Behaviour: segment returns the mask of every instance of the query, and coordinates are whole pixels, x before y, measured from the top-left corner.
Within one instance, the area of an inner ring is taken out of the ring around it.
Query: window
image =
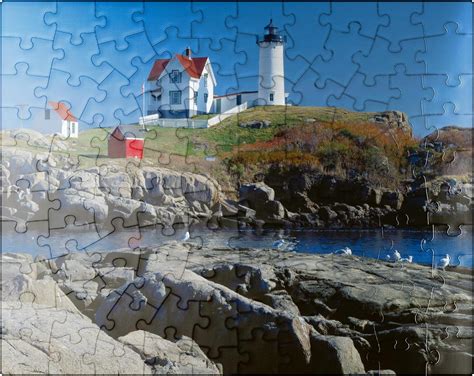
[[[171,91],[169,92],[170,98],[170,104],[172,105],[177,104],[181,104],[181,91]]]
[[[50,111],[49,109],[45,109],[45,120],[50,120]]]
[[[207,82],[208,77],[208,73],[206,73],[203,75],[205,82]]]
[[[75,128],[76,124],[75,123],[71,123],[71,134],[75,134],[76,133]]]
[[[198,94],[198,92],[194,92],[194,104],[197,104]]]
[[[206,103],[207,105],[208,97],[208,93],[205,93],[204,96],[204,103]]]
[[[270,93],[270,97],[269,98],[270,102],[273,102],[274,100],[274,93]]]
[[[181,83],[181,72],[180,74],[179,70],[172,70],[172,72],[170,74],[170,82],[173,83]]]
[[[236,105],[241,105],[242,103],[242,97],[239,93],[239,95],[237,95],[236,101]]]

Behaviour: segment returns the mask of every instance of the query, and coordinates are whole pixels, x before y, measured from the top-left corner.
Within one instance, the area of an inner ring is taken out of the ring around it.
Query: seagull
[[[181,240],[183,242],[185,242],[189,240],[190,239],[190,235],[189,231],[186,231],[185,235],[184,236]]]
[[[342,249],[335,251],[334,254],[348,255],[352,255],[352,250],[348,247],[347,246]]]
[[[438,264],[438,267],[444,270],[448,266],[450,262],[450,258],[449,254],[446,254],[445,257],[440,260]]]
[[[393,261],[396,262],[401,261],[401,256],[398,250],[395,250],[393,254],[393,256],[389,255],[386,255],[386,259],[389,261]]]
[[[397,260],[397,262],[401,260],[401,255],[398,250],[395,250],[394,253],[394,258],[396,262]]]
[[[278,240],[274,242],[273,241],[272,247],[275,248],[279,249],[283,247],[286,243],[284,239],[280,239]]]
[[[406,258],[401,258],[400,261],[403,262],[412,263],[413,259],[413,256],[409,255],[411,256],[409,256]]]

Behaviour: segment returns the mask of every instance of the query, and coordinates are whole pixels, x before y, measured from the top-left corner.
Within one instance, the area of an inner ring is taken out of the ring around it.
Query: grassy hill
[[[143,164],[159,165],[170,168],[214,175],[226,188],[233,189],[237,180],[252,180],[254,173],[263,172],[276,165],[286,168],[297,167],[313,169],[340,175],[346,175],[352,173],[371,173],[373,179],[389,180],[397,177],[404,164],[403,156],[407,148],[416,145],[415,140],[403,130],[373,122],[374,113],[353,112],[341,109],[324,107],[271,106],[252,108],[226,119],[220,124],[208,129],[174,129],[155,127],[150,127],[145,140],[145,154]],[[77,156],[82,164],[89,165],[100,163],[128,163],[124,160],[107,160],[107,139],[110,128],[84,130],[77,140],[67,140],[67,149],[64,153]],[[241,127],[241,123],[264,120],[270,122],[270,127],[263,129],[256,129]],[[208,156],[214,156],[215,160],[209,160]]]

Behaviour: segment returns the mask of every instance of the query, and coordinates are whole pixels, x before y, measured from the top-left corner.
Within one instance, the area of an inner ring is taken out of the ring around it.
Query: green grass
[[[341,109],[322,107],[274,106],[262,106],[249,109],[241,113],[228,118],[216,126],[206,129],[181,129],[150,127],[145,139],[145,157],[154,160],[164,153],[184,157],[190,156],[201,159],[210,154],[215,155],[224,152],[229,152],[240,145],[263,141],[271,140],[277,132],[285,128],[290,128],[303,123],[309,119],[313,119],[317,121],[336,121],[357,122],[366,121],[373,114],[346,111]],[[107,156],[107,144],[108,134],[114,128],[95,128],[82,131],[77,140],[67,140],[68,147],[67,154],[93,159],[99,155],[103,157]],[[254,129],[242,128],[238,126],[240,122],[259,121],[267,120],[271,122],[271,127],[264,129]],[[215,115],[200,115],[193,118],[200,119],[214,116]],[[28,148],[27,144],[20,147]]]

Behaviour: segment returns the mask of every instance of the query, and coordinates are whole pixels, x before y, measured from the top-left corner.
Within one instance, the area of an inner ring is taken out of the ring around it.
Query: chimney
[[[191,51],[190,47],[187,47],[185,50],[185,56],[189,58],[190,60],[191,58]]]

